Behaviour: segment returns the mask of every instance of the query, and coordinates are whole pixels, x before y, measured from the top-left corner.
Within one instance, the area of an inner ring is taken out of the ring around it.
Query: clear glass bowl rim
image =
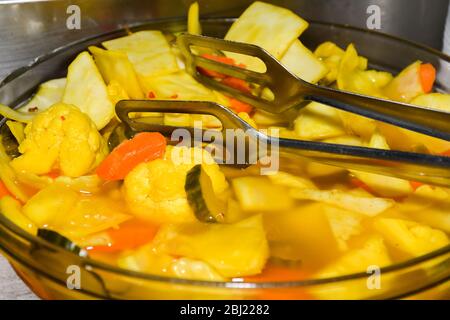
[[[138,280],[161,282],[174,284],[195,286],[212,287],[218,287],[242,289],[297,287],[304,287],[328,284],[367,278],[368,274],[364,272],[355,273],[334,277],[315,279],[310,279],[295,281],[271,282],[224,282],[197,280],[191,280],[160,276],[146,273],[123,269],[88,257],[82,257],[77,255],[36,236],[30,234],[7,219],[2,215],[0,215],[0,226],[4,227],[18,237],[33,244],[37,244],[42,247],[46,247],[55,252],[60,252],[63,254],[71,254],[75,258],[79,260],[79,265],[87,266],[121,276],[134,278]],[[150,22],[139,22],[127,26],[127,27],[85,38],[79,40],[60,47],[36,58],[28,65],[13,71],[0,83],[1,87],[40,63],[49,59],[61,51],[67,50],[77,44],[106,35],[144,26]],[[426,51],[450,63],[450,56],[433,48],[408,40],[376,31],[346,25],[310,20],[310,24],[315,24],[327,26],[340,29],[349,29],[353,31],[369,34],[399,42],[411,47]],[[408,268],[413,267],[425,262],[442,257],[450,253],[450,244],[444,247],[424,255],[397,263],[381,268],[380,273],[385,274],[390,273]],[[204,18],[201,22],[232,23],[236,18]],[[180,18],[172,18],[168,19],[155,19],[150,23],[161,22],[180,22]],[[2,248],[1,239],[0,240],[0,249]],[[3,119],[0,124],[3,125]]]

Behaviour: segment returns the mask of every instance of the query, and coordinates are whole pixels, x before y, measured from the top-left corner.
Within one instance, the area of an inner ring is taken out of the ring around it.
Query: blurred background
[[[4,78],[10,71],[28,63],[35,57],[67,43],[96,34],[109,31],[126,25],[153,19],[185,16],[188,8],[192,0],[29,0],[22,1],[9,0],[0,0],[0,79]],[[377,5],[380,10],[380,31],[398,36],[430,46],[440,50],[443,48],[444,29],[450,0],[277,0],[269,2],[290,8],[307,20],[314,20],[344,24],[367,28],[367,20],[371,14],[367,12],[369,6]],[[206,17],[217,16],[237,16],[254,0],[199,0],[201,15]],[[67,30],[66,21],[70,15],[66,9],[71,5],[77,5],[81,12],[81,30]],[[448,50],[450,51],[450,22],[447,33]]]

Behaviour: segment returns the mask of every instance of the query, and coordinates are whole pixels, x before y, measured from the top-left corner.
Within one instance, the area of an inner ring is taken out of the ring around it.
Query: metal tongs
[[[304,101],[314,101],[326,104],[336,108],[388,123],[414,131],[438,138],[450,141],[450,113],[437,111],[401,103],[341,91],[309,83],[300,79],[288,71],[280,62],[259,46],[203,36],[199,36],[188,34],[180,34],[177,39],[177,44],[186,60],[186,70],[200,82],[214,89],[226,92],[230,95],[255,107],[271,113],[280,113],[296,106],[301,106]],[[266,66],[266,71],[261,73],[225,64],[202,57],[193,53],[192,47],[208,49],[215,52],[232,52],[259,58]],[[214,71],[244,80],[249,83],[255,84],[260,89],[258,95],[244,93],[198,72],[199,67]],[[274,96],[273,100],[263,97],[264,89],[270,89]]]
[[[416,153],[352,146],[311,141],[294,140],[268,136],[252,127],[229,109],[213,102],[199,101],[157,100],[122,100],[116,104],[116,114],[122,122],[123,129],[122,136],[129,137],[138,132],[147,131],[157,131],[173,139],[172,135],[179,127],[168,126],[156,118],[152,117],[130,118],[129,113],[136,113],[158,112],[171,113],[206,114],[214,116],[222,122],[222,133],[226,129],[242,129],[249,139],[257,139],[267,145],[277,145],[280,155],[288,158],[305,157],[310,160],[354,170],[358,170],[437,185],[450,187],[450,157]],[[116,129],[110,140],[117,135],[119,130]]]

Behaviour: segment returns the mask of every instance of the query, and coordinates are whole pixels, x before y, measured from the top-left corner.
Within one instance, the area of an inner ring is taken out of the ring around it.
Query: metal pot
[[[185,16],[189,5],[194,0],[153,0],[149,1],[135,0],[113,0],[103,1],[81,0],[70,1],[66,0],[45,1],[25,0],[21,1],[8,0],[0,2],[0,80],[10,71],[26,64],[35,57],[67,43],[97,34],[114,30],[128,24],[156,19]],[[442,46],[445,20],[449,1],[445,0],[281,0],[264,0],[269,2],[289,8],[308,20],[315,20],[367,28],[367,19],[371,16],[367,12],[368,6],[375,5],[381,9],[380,31],[425,44],[440,50]],[[202,16],[236,17],[254,0],[199,0]],[[81,29],[68,30],[66,23],[71,14],[67,13],[70,5],[76,5],[80,8],[81,20]]]

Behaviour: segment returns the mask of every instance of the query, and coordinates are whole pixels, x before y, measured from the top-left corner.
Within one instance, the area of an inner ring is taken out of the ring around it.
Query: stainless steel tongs
[[[116,104],[116,114],[121,120],[128,138],[137,132],[148,131],[159,131],[169,138],[178,127],[164,125],[162,121],[156,121],[154,117],[130,118],[128,113],[144,112],[154,112],[200,114],[208,114],[214,116],[222,122],[222,130],[227,129],[242,129],[250,139],[256,139],[268,145],[277,145],[280,155],[286,157],[305,157],[314,161],[336,166],[417,181],[430,184],[450,187],[450,157],[362,147],[309,141],[286,139],[268,136],[255,129],[227,108],[216,103],[203,101],[151,100],[122,100]]]
[[[178,45],[186,60],[186,70],[200,82],[214,89],[227,92],[228,94],[253,106],[272,113],[280,113],[295,106],[299,106],[305,101],[314,101],[326,104],[336,108],[395,125],[431,136],[450,141],[450,113],[432,110],[420,107],[346,92],[308,83],[302,80],[291,73],[277,60],[261,47],[249,44],[234,42],[216,38],[186,34],[180,34],[177,40]],[[261,73],[225,64],[193,54],[192,47],[207,48],[216,52],[224,51],[242,54],[259,58],[266,66],[266,72]],[[219,82],[198,72],[198,67],[203,68],[241,79],[259,86],[261,94],[266,87],[275,95],[273,100],[265,99],[263,95],[247,94]]]

